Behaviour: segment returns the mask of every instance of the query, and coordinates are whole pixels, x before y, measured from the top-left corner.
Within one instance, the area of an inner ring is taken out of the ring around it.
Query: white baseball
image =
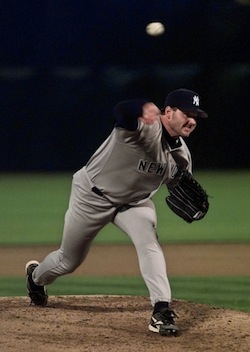
[[[151,35],[152,36],[158,36],[164,33],[165,32],[165,28],[164,25],[160,22],[153,22],[149,23],[146,27],[146,30],[147,34]]]

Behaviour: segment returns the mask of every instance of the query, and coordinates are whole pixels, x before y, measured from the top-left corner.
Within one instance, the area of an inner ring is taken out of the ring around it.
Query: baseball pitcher
[[[137,253],[141,274],[148,289],[153,310],[148,327],[150,331],[164,335],[178,335],[180,330],[175,321],[176,315],[171,306],[171,291],[167,273],[165,259],[157,238],[156,229],[157,221],[155,208],[151,198],[162,184],[166,185],[167,204],[175,213],[189,223],[202,219],[208,210],[207,194],[192,176],[192,165],[191,156],[184,139],[192,133],[200,118],[206,118],[207,114],[200,107],[199,95],[195,92],[185,89],[178,89],[168,94],[162,111],[154,103],[143,100],[129,100],[118,103],[114,108],[115,124],[114,128],[108,137],[96,151],[84,167],[74,174],[68,209],[65,216],[65,224],[60,248],[46,256],[40,264],[35,260],[29,261],[26,266],[27,290],[33,304],[43,306],[47,304],[48,296],[46,286],[61,276],[73,272],[86,258],[94,238],[105,225],[111,222],[128,235],[133,243]]]

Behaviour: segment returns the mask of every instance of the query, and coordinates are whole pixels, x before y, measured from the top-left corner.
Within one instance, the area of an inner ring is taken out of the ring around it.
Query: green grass
[[[72,175],[67,173],[51,174],[4,174],[0,175],[0,191],[1,197],[0,212],[1,216],[0,227],[0,245],[13,246],[56,244],[60,243],[63,227],[64,215],[67,208],[70,192]],[[196,172],[195,177],[207,190],[210,197],[210,209],[206,217],[201,221],[191,224],[186,223],[171,212],[166,205],[165,200],[167,191],[164,185],[154,197],[158,218],[158,234],[161,243],[212,243],[216,242],[249,243],[250,239],[249,195],[250,183],[250,171],[220,171]],[[250,277],[215,277],[211,278],[193,277],[174,277],[170,280],[174,298],[250,312],[249,290],[250,284]],[[149,295],[141,278],[120,277],[82,278],[68,276],[59,279],[49,287],[49,294],[54,295],[78,294],[83,295],[89,294]],[[10,278],[0,277],[0,296],[13,296],[26,295],[24,278]],[[129,243],[128,238],[112,224],[105,227],[96,238],[95,243]]]
[[[31,174],[4,174],[0,176],[1,210],[2,220],[0,223],[1,244],[16,245],[20,245],[46,243],[54,243],[60,240],[63,226],[63,221],[64,213],[67,207],[70,191],[71,179],[71,175],[67,174]]]
[[[170,281],[172,289],[173,298],[225,308],[250,312],[250,298],[249,293],[250,281],[250,277],[216,277],[212,278],[194,277],[171,277]],[[142,279],[137,277],[109,277],[83,278],[68,276],[59,279],[48,288],[50,295],[92,295],[96,294],[144,296],[148,296],[148,292]],[[0,288],[1,286],[0,296],[22,296],[26,295],[25,283],[24,278],[0,278]]]
[[[1,212],[0,231],[0,245],[56,244],[60,241],[63,228],[64,215],[68,205],[71,185],[72,175],[67,173],[49,174],[4,174],[0,175]],[[154,197],[155,203],[158,215],[158,234],[161,242],[173,243],[216,242],[250,242],[249,230],[250,226],[249,207],[250,171],[208,171],[206,172],[196,172],[195,176],[208,192],[210,196],[210,209],[206,217],[201,221],[188,224],[171,212],[164,201],[167,194],[166,186],[162,186],[158,193]],[[129,239],[118,229],[114,225],[110,224],[101,231],[95,240],[96,243],[128,243]]]

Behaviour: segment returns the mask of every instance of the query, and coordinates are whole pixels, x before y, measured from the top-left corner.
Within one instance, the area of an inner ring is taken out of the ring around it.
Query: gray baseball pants
[[[33,280],[38,285],[47,285],[53,282],[57,278],[63,275],[71,273],[82,264],[88,253],[93,240],[100,230],[107,224],[112,222],[129,236],[135,246],[138,257],[141,274],[149,291],[152,305],[159,301],[171,301],[171,290],[167,276],[165,259],[161,248],[158,242],[156,232],[156,214],[153,202],[149,199],[142,204],[130,207],[123,211],[119,211],[116,206],[104,197],[93,192],[92,189],[93,185],[87,177],[85,167],[74,174],[68,210],[65,215],[65,219],[63,235],[61,245],[59,249],[48,254],[38,267],[33,271]]]

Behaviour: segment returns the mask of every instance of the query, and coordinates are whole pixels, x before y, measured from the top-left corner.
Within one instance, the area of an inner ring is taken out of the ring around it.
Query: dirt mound
[[[148,331],[147,327],[152,311],[147,297],[116,296],[51,296],[47,308],[29,306],[29,299],[25,297],[0,298],[0,350],[6,352],[26,352],[30,350],[52,352],[111,351],[167,351],[176,352],[197,351],[231,352],[235,351],[248,352],[250,345],[250,314],[211,307],[206,305],[194,304],[184,301],[174,301],[173,306],[179,317],[176,321],[182,330],[181,337],[163,337]]]

